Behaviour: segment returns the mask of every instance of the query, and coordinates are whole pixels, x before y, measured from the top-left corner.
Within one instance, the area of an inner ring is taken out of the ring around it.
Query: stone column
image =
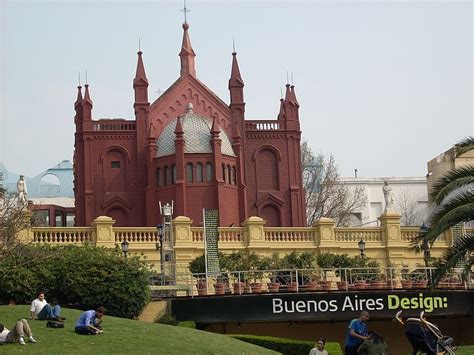
[[[253,248],[264,248],[266,243],[265,244],[265,239],[264,226],[266,222],[262,218],[255,216],[251,216],[242,223],[242,226],[245,228],[244,233],[244,245],[250,249]]]
[[[106,216],[100,216],[93,220],[92,225],[94,229],[92,233],[91,239],[91,243],[96,246],[100,246],[110,248],[115,248],[115,233],[113,230],[113,225],[117,222],[110,217]]]
[[[382,229],[382,243],[386,251],[387,265],[390,261],[391,264],[401,264],[405,262],[405,255],[407,247],[406,243],[402,242],[401,238],[400,223],[401,216],[398,212],[392,211],[385,211],[378,219],[380,220]]]
[[[315,236],[314,243],[317,248],[318,246],[321,253],[321,249],[332,248],[336,247],[335,235],[334,231],[335,221],[329,218],[322,217],[316,220],[313,224],[314,234]]]

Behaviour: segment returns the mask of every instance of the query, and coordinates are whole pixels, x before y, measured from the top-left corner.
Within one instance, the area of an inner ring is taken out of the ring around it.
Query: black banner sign
[[[179,320],[190,320],[206,323],[244,322],[285,321],[309,321],[346,320],[358,317],[361,311],[365,310],[369,312],[371,318],[380,319],[392,319],[398,310],[403,310],[404,315],[419,316],[420,312],[424,310],[427,317],[438,316],[457,316],[474,315],[474,291],[390,292],[380,293],[367,292],[355,293],[325,293],[273,294],[230,296],[215,296],[172,299],[172,313]]]

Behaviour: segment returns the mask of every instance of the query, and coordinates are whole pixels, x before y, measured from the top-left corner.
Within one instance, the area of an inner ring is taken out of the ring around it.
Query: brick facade
[[[148,85],[141,53],[139,51],[136,75],[133,81],[135,120],[111,119],[92,120],[93,105],[87,83],[83,98],[80,86],[75,106],[74,188],[76,203],[76,226],[88,226],[97,216],[107,215],[115,219],[117,226],[156,226],[161,220],[158,204],[174,201],[174,214],[189,216],[197,226],[202,222],[202,208],[218,208],[221,226],[237,225],[250,216],[255,215],[267,220],[267,226],[304,226],[306,221],[300,159],[300,127],[298,114],[299,106],[293,86],[288,85],[277,120],[253,121],[245,120],[244,82],[241,77],[236,54],[233,52],[231,76],[229,81],[230,105],[225,103],[197,79],[193,52],[188,32],[189,26],[186,22],[183,26],[183,42],[180,54],[181,76],[151,105],[148,99]],[[194,129],[191,124],[200,124],[205,130]],[[191,144],[191,135],[200,143]]]

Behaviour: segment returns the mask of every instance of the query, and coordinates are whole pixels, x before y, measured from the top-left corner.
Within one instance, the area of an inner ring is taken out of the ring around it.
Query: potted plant
[[[197,284],[196,284],[199,297],[200,296],[204,296],[208,294],[207,291],[207,281],[205,277],[203,278],[198,278],[197,280]]]
[[[403,289],[412,289],[413,283],[413,281],[411,275],[410,276],[408,265],[404,264],[403,263],[401,270],[401,284]]]

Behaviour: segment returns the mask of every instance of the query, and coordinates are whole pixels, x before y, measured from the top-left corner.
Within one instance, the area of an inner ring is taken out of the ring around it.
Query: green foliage
[[[91,309],[101,305],[105,306],[107,314],[131,318],[138,315],[149,300],[148,280],[149,270],[147,264],[137,258],[124,259],[118,252],[109,249],[87,246],[76,246],[55,247],[47,246],[22,246],[22,251],[13,258],[5,258],[0,260],[0,299],[4,302],[29,303],[41,291],[45,292],[48,300],[56,300],[63,305],[71,305],[83,309]],[[34,254],[35,258],[28,262]]]
[[[164,324],[168,325],[177,326],[180,322],[174,317],[170,315],[166,314],[160,318],[155,321],[155,323]]]
[[[285,255],[282,263],[283,269],[314,269],[317,265],[317,259],[315,253],[307,252],[299,253],[294,251],[289,254]]]
[[[234,338],[260,346],[269,349],[279,352],[285,355],[307,355],[314,346],[314,342],[305,341],[273,337],[267,336],[245,335],[235,334],[230,336]],[[338,343],[326,343],[326,349],[329,355],[342,355],[342,352]]]
[[[194,329],[196,328],[196,323],[193,321],[180,321],[177,326],[185,328],[189,328]]]

